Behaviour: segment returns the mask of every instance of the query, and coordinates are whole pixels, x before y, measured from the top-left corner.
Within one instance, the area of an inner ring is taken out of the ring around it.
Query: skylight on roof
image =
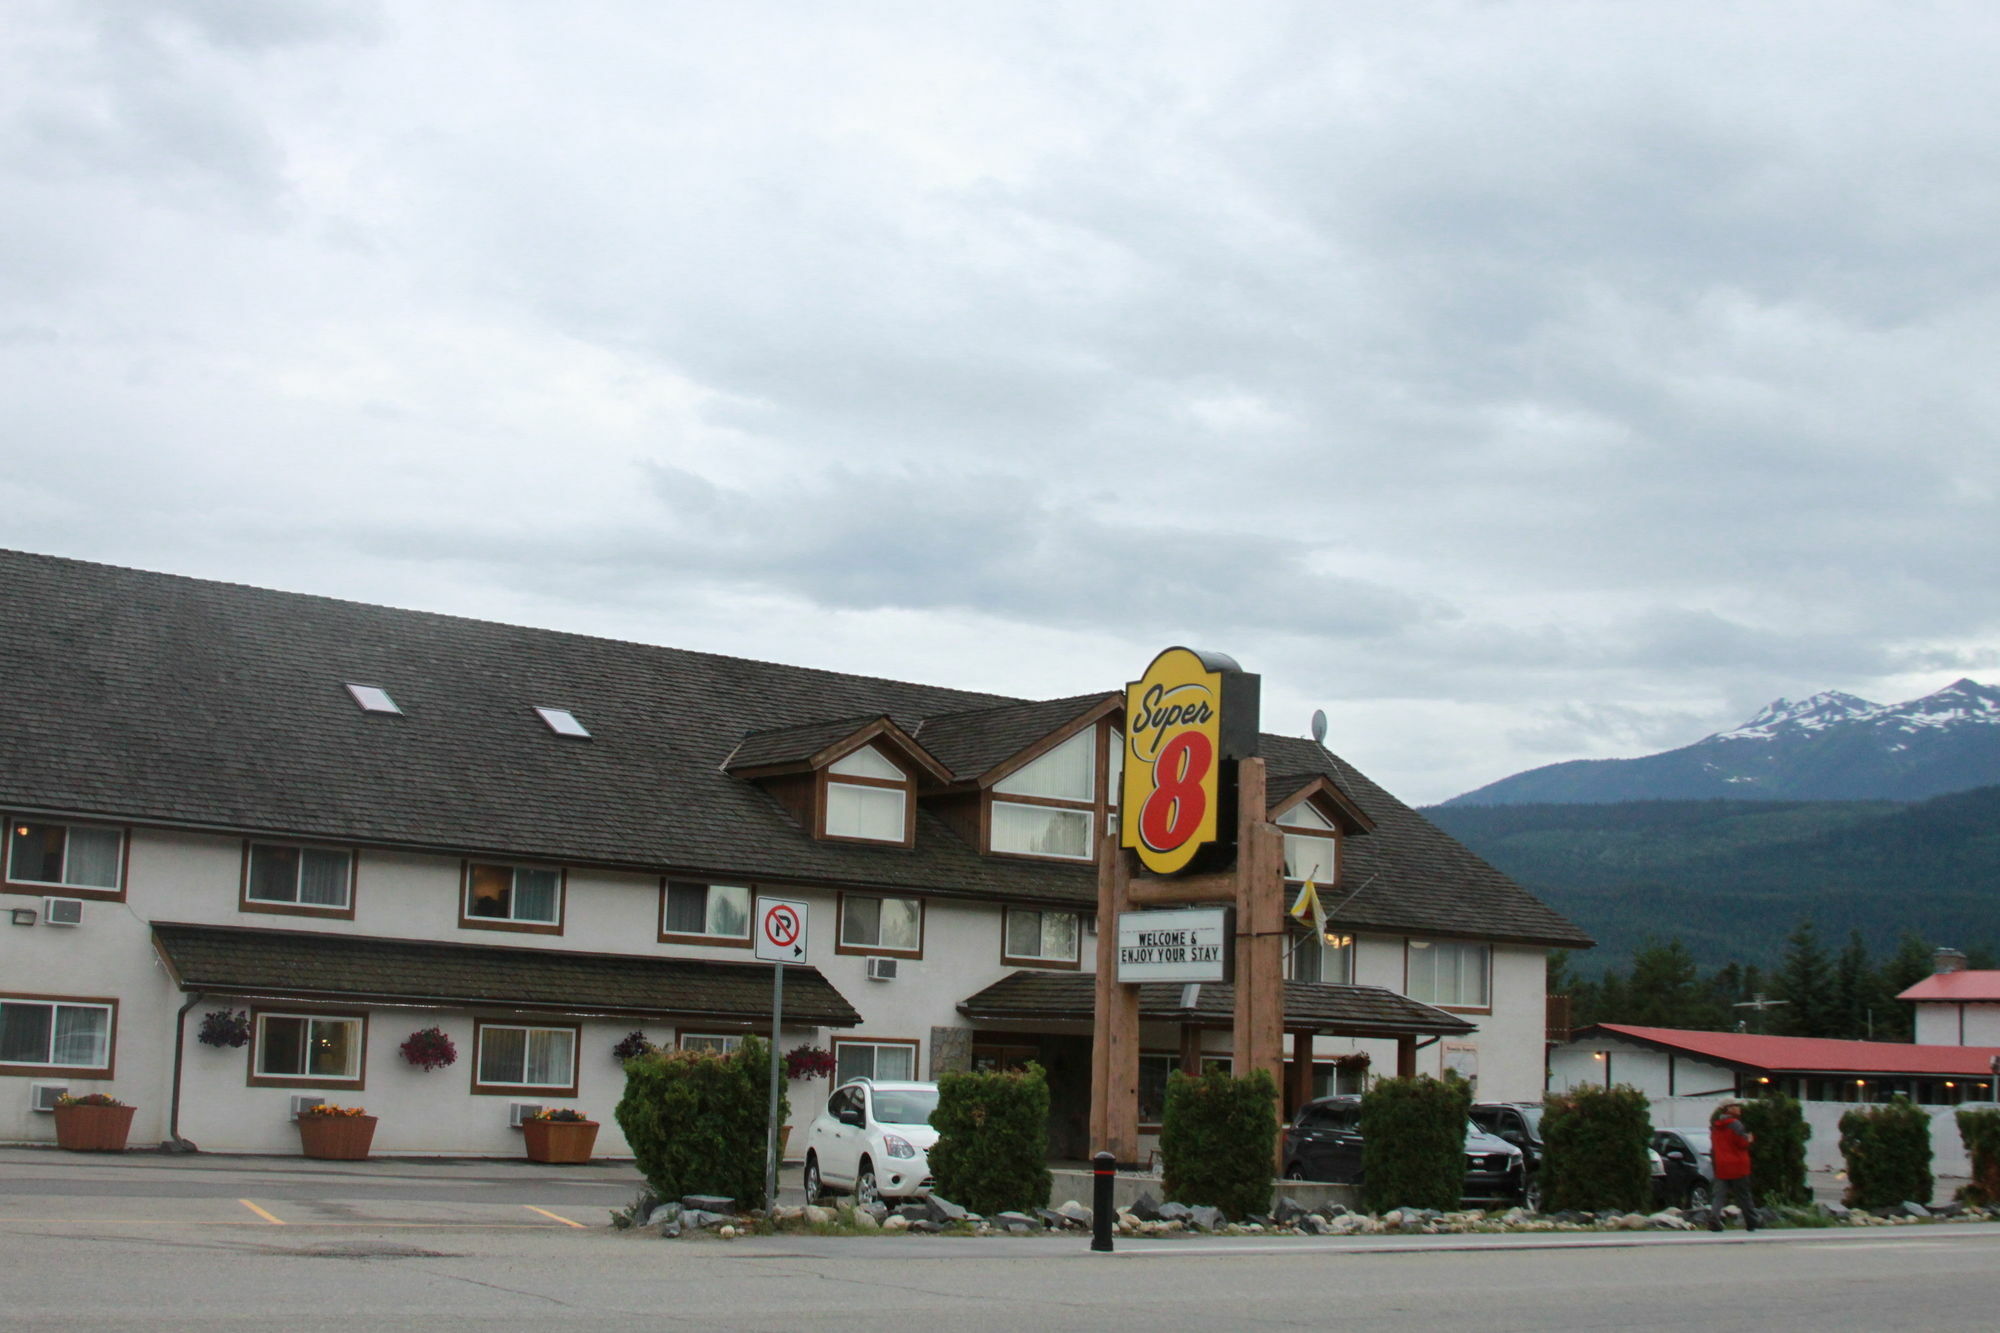
[[[401,715],[402,711],[387,691],[378,686],[350,683],[345,686],[359,706],[366,712]]]
[[[537,706],[534,710],[551,730],[559,735],[589,739],[591,734],[570,711],[565,709]]]

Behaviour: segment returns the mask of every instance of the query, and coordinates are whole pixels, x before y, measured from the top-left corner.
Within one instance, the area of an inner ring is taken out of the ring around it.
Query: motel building
[[[177,1140],[209,1151],[296,1154],[298,1107],[323,1100],[376,1115],[375,1153],[519,1156],[523,1108],[573,1105],[601,1123],[599,1155],[628,1154],[612,1114],[625,1083],[616,1047],[635,1032],[662,1048],[723,1049],[771,1028],[774,968],[751,947],[759,897],[806,904],[806,956],[784,970],[780,1051],[816,1045],[834,1053],[838,1077],[914,1078],[1039,1061],[1052,1081],[1051,1154],[1087,1155],[1099,841],[1118,816],[1123,682],[1071,699],[1025,700],[373,606],[17,553],[1,553],[0,805],[7,827],[0,895],[0,1142],[52,1143],[54,1097],[102,1091],[135,1106],[134,1146]],[[1315,741],[1262,733],[1268,815],[1282,830],[1288,893],[1312,878],[1331,917],[1325,934],[1289,925],[1283,994],[1287,1105],[1385,1073],[1462,1071],[1485,1098],[1538,1099],[1543,1091],[1546,951],[1589,946],[1584,934]],[[1232,988],[1222,983],[1140,989],[1141,1144],[1151,1145],[1168,1071],[1230,1061]],[[455,1062],[425,1069],[402,1054],[411,1035],[434,1027],[451,1038]],[[788,1088],[794,1127],[811,1118],[833,1085],[801,1080]]]

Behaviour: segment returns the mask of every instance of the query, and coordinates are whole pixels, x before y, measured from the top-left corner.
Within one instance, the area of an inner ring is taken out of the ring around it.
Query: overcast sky
[[[1745,720],[1770,698],[1838,687],[1886,703],[2000,672],[2000,348],[2000,6],[1972,4],[1045,3],[855,4],[8,0],[0,49],[0,544],[28,550],[830,668],[1043,697],[1119,686],[1172,642],[1225,651],[1264,677],[1265,729],[1299,735],[1323,706],[1333,747],[1411,802],[1432,802],[1542,762],[1663,750]]]

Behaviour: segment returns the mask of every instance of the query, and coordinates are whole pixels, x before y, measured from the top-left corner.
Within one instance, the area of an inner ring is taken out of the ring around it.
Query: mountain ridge
[[[1914,700],[1887,706],[1831,689],[1797,700],[1777,698],[1746,723],[1676,749],[1628,759],[1571,760],[1527,770],[1448,799],[1438,808],[1527,804],[1594,804],[1649,800],[1704,800],[1915,801],[2000,783],[2000,690],[1967,677]]]

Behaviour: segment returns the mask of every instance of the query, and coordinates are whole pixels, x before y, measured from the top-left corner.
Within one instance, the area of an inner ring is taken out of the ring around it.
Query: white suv
[[[836,1088],[807,1130],[803,1186],[809,1203],[817,1203],[833,1192],[852,1193],[862,1205],[886,1198],[914,1198],[927,1194],[932,1184],[927,1155],[939,1136],[928,1122],[939,1101],[935,1082],[876,1082],[861,1077]]]

